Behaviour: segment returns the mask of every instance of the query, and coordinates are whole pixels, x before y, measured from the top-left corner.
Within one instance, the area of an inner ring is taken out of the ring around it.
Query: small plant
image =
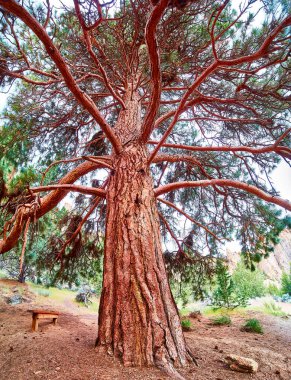
[[[183,319],[181,322],[182,330],[185,331],[190,331],[191,329],[191,321],[188,319]]]
[[[286,316],[286,313],[283,312],[280,306],[276,305],[277,304],[273,301],[269,301],[271,302],[265,302],[264,305],[265,312],[272,315],[277,316]]]
[[[241,330],[243,331],[255,333],[263,334],[263,329],[261,324],[260,321],[254,318],[255,319],[250,319],[246,321],[245,325],[243,326]]]
[[[212,320],[212,324],[215,325],[229,325],[231,324],[231,320],[229,316],[225,315],[220,315],[222,316],[218,316]]]

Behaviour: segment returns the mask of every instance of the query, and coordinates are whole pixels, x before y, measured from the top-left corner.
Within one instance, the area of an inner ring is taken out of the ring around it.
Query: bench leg
[[[53,318],[53,324],[56,325],[57,323],[57,318]]]
[[[37,331],[38,329],[38,318],[34,317],[33,316],[32,325],[32,329],[33,331]]]

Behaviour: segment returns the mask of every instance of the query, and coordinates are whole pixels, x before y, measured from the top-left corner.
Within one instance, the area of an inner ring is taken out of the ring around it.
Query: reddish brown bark
[[[178,312],[170,290],[163,259],[159,229],[159,222],[153,185],[147,165],[148,154],[145,146],[134,143],[127,146],[121,155],[117,155],[114,165],[115,170],[111,177],[107,195],[107,224],[104,265],[103,291],[101,297],[99,313],[99,330],[97,344],[106,347],[109,352],[121,357],[126,366],[156,365],[167,368],[172,363],[178,366],[186,364],[187,354]]]

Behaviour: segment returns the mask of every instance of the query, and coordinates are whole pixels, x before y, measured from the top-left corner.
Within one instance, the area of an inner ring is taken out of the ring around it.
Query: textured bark
[[[100,304],[99,315],[99,331],[96,345],[106,346],[107,350],[122,358],[125,366],[157,365],[161,367],[186,365],[187,354],[178,312],[170,290],[162,254],[158,217],[152,180],[149,173],[147,165],[148,154],[145,146],[136,144],[127,144],[122,154],[118,155],[114,163],[115,170],[112,174],[108,190],[107,203],[107,216],[103,287]]]

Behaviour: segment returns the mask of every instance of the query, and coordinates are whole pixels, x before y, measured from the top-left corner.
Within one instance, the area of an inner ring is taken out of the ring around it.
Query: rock
[[[248,373],[252,373],[257,372],[258,368],[258,363],[252,359],[235,355],[227,355],[225,359],[226,362],[229,366],[231,370],[239,372]]]
[[[22,303],[22,296],[18,294],[16,294],[12,296],[7,298],[6,301],[9,304],[14,305]]]

